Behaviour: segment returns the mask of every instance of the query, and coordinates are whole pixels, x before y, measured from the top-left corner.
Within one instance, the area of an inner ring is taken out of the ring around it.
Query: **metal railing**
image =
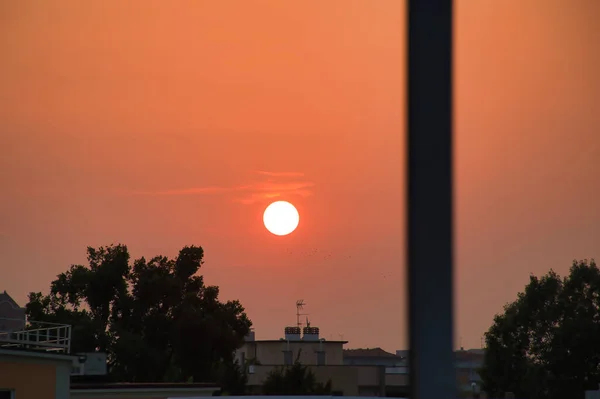
[[[24,323],[24,328],[10,331],[0,331],[0,348],[19,348],[39,350],[69,353],[71,341],[71,325],[55,323],[32,321],[30,320]],[[14,319],[0,318],[0,321],[6,321],[18,323],[19,319]]]

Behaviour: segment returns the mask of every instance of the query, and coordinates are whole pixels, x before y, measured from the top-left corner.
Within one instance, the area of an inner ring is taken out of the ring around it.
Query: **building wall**
[[[56,385],[56,399],[70,399],[70,382],[72,366],[72,362],[65,362],[63,361],[56,365],[56,379],[55,377]],[[19,397],[15,399],[20,399]]]
[[[305,365],[317,365],[317,352],[321,351],[325,352],[325,365],[343,365],[343,342],[313,341],[251,341],[246,343],[237,352],[237,358],[240,363],[244,360],[255,359],[259,361],[262,365],[284,365],[284,351],[291,351],[293,362],[301,351],[299,361]]]
[[[385,376],[386,386],[408,386],[409,384],[409,378],[408,374],[386,374]]]
[[[33,356],[20,356],[17,352],[13,355],[0,355],[0,389],[7,389],[15,391],[17,399],[51,399],[70,399],[70,374],[72,361],[68,359],[59,360],[44,358],[40,358]],[[35,383],[32,383],[32,376],[35,376]]]
[[[19,399],[58,399],[56,382],[56,365],[49,363],[33,364],[29,362],[25,362],[11,361],[5,358],[0,358],[0,389],[7,389],[15,391],[15,397]],[[36,381],[32,384],[32,378]]]
[[[456,364],[455,362],[458,387],[460,391],[465,392],[473,393],[472,383],[476,384],[475,389],[475,393],[480,392],[481,386],[481,378],[478,372],[479,368],[483,365],[484,356],[482,351],[457,351],[456,354]]]
[[[377,366],[396,367],[401,365],[405,365],[407,363],[395,358],[373,357],[345,357],[343,362],[347,365],[370,365]]]

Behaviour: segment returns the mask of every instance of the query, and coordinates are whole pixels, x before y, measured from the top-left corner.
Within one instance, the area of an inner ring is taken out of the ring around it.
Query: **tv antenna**
[[[304,300],[302,299],[300,299],[296,301],[296,309],[297,323],[297,327],[300,328],[302,327],[301,316],[307,316],[307,314],[302,313],[303,307],[305,304]]]

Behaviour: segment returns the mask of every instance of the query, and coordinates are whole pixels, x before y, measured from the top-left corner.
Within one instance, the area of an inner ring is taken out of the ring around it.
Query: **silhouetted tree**
[[[30,319],[71,324],[73,328],[71,352],[104,351],[108,353],[111,379],[119,381],[217,381],[221,364],[232,364],[234,351],[241,346],[252,324],[238,301],[219,302],[219,287],[205,285],[202,276],[197,274],[203,262],[203,248],[193,246],[183,248],[176,259],[158,256],[148,261],[143,257],[130,264],[128,249],[123,245],[87,249],[89,266],[75,265],[51,283],[49,295],[30,293],[27,314]]]
[[[600,271],[594,261],[585,261],[574,261],[568,277],[562,278],[552,271],[540,278],[531,275],[529,283],[514,302],[506,305],[502,314],[495,316],[493,324],[486,334],[486,344],[484,364],[480,372],[483,382],[483,389],[493,397],[500,397],[505,392],[513,392],[515,396],[533,399],[583,398],[585,389],[597,389],[600,378],[600,295]]]
[[[232,395],[237,396],[244,395],[246,392],[247,380],[248,382],[247,374],[245,370],[245,365],[240,365],[237,360],[232,363],[224,363],[221,365],[218,382],[221,389],[219,394],[225,396]]]
[[[300,352],[292,366],[276,368],[269,373],[263,384],[262,390],[264,395],[331,395],[331,379],[325,384],[317,382],[315,375],[307,366],[301,364],[299,360]]]

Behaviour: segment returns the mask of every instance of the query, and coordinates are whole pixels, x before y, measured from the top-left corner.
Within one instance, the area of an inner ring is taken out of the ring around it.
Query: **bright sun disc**
[[[296,208],[291,203],[284,201],[278,201],[270,204],[266,209],[263,216],[263,222],[268,231],[275,235],[282,236],[292,233],[297,227],[299,223],[299,214]]]

